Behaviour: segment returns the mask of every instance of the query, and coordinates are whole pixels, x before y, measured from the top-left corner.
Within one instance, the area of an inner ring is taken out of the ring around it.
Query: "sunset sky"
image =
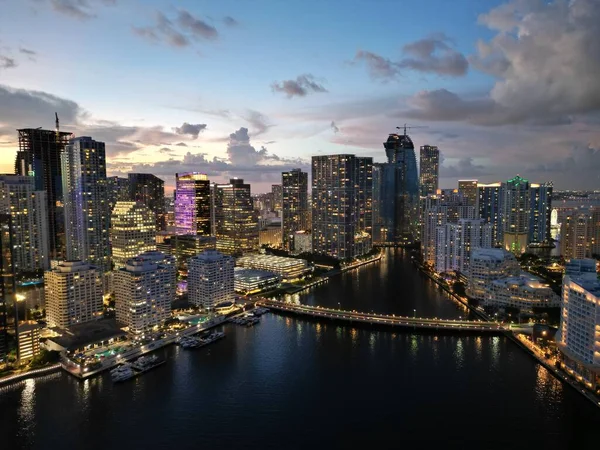
[[[174,172],[200,171],[219,182],[236,175],[252,183],[254,192],[268,191],[270,184],[280,182],[280,172],[297,166],[309,171],[312,154],[354,153],[384,161],[383,141],[403,123],[424,127],[409,132],[416,145],[437,145],[442,152],[441,187],[455,187],[457,178],[477,178],[487,183],[519,174],[536,182],[553,181],[558,189],[600,187],[600,0],[549,1],[435,0],[401,1],[235,0],[202,1],[122,0],[0,0],[0,170],[12,172],[18,128],[34,127],[53,128],[55,110],[61,119],[61,129],[106,142],[109,175],[124,175],[130,171],[151,172],[165,179],[171,196]]]

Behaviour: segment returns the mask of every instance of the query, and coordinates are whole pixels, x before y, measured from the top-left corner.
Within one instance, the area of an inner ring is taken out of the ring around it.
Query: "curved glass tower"
[[[374,189],[374,213],[375,217],[374,236],[375,243],[382,245],[409,245],[415,242],[417,234],[418,220],[417,210],[418,206],[419,190],[418,175],[414,145],[409,136],[405,134],[391,134],[383,145],[389,162],[374,165],[373,175]]]

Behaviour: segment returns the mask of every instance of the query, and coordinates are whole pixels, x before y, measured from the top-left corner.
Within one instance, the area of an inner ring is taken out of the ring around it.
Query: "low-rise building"
[[[505,277],[516,276],[520,274],[520,267],[518,262],[513,254],[503,249],[495,248],[476,248],[471,251],[470,273],[469,274],[467,294],[472,298],[482,301],[486,300],[486,294],[493,281]]]
[[[40,331],[41,327],[36,323],[31,324],[29,323],[19,324],[18,331],[18,354],[20,360],[24,360],[31,359],[40,353]]]
[[[248,268],[236,267],[234,273],[234,280],[235,291],[245,295],[258,292],[275,287],[280,283],[281,279],[279,275],[270,271]]]
[[[302,259],[259,254],[241,257],[236,260],[236,267],[264,270],[278,274],[281,278],[287,280],[296,279],[306,274],[311,271],[307,261]]]
[[[486,306],[501,307],[499,308],[510,307],[530,311],[534,308],[541,308],[560,307],[561,303],[560,297],[552,290],[548,284],[544,283],[538,278],[528,274],[522,274],[518,276],[502,278],[493,280],[490,285],[485,298],[482,303]]]

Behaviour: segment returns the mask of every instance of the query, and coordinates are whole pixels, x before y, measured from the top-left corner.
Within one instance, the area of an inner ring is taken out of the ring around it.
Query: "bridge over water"
[[[284,313],[355,323],[364,323],[404,328],[431,330],[446,330],[488,332],[497,333],[511,330],[511,326],[496,322],[426,318],[411,317],[368,313],[327,308],[323,307],[289,303],[267,299],[261,299],[255,302],[260,306]]]

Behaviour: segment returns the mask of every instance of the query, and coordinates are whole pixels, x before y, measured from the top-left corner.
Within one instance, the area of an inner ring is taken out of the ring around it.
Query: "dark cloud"
[[[404,69],[433,74],[456,77],[465,75],[469,65],[467,58],[452,47],[452,40],[443,34],[435,34],[426,38],[407,44],[403,48],[404,58],[394,61],[369,51],[359,50],[355,56],[354,62],[362,62],[366,64],[372,78],[384,80],[394,79],[401,74]]]
[[[331,121],[330,127],[335,134],[337,134],[340,130],[338,126],[336,125],[335,121]]]
[[[234,27],[239,25],[239,22],[232,17],[230,16],[225,16],[223,19],[223,23],[228,26],[230,27]]]
[[[216,28],[197,18],[187,11],[185,10],[180,10],[178,14],[177,20],[181,28],[191,33],[194,37],[213,40],[219,36]]]
[[[88,20],[96,17],[95,6],[100,3],[109,6],[113,6],[116,4],[116,0],[50,0],[49,2],[53,10],[61,14],[80,20]]]
[[[175,154],[175,151],[167,147],[162,147],[164,148],[159,149],[159,153],[164,154],[168,154],[172,155]],[[139,153],[138,155],[135,156],[139,156]]]
[[[29,56],[33,57],[37,55],[37,52],[36,52],[32,50],[21,47],[20,46],[19,51],[20,53],[25,54]]]
[[[375,79],[382,79],[384,80],[396,77],[400,73],[397,64],[388,59],[369,51],[359,50],[355,56],[354,61],[359,62],[364,62],[368,67],[371,77]]]
[[[304,97],[311,93],[320,93],[329,92],[323,86],[315,81],[315,77],[310,74],[299,75],[295,80],[285,80],[281,82],[274,82],[271,86],[273,92],[280,92],[285,94],[287,98],[298,97]]]
[[[180,142],[174,145],[178,146],[187,147],[187,144],[183,142]]]
[[[470,178],[491,175],[491,173],[484,165],[474,164],[472,157],[466,157],[457,161],[456,165],[447,165],[442,164],[440,168],[440,176],[444,178]]]
[[[406,45],[403,48],[404,54],[409,55],[398,63],[399,67],[427,73],[434,73],[439,75],[458,76],[462,76],[466,74],[469,64],[465,56],[450,46],[451,40],[446,36],[442,34],[438,34],[414,42]]]
[[[590,145],[588,146],[577,146],[573,147],[567,156],[544,164],[533,165],[528,168],[528,172],[538,174],[545,177],[549,176],[553,178],[559,177],[578,181],[576,182],[587,186],[597,187],[600,182],[600,148],[595,148]]]
[[[14,59],[6,56],[0,55],[0,69],[4,69],[13,68],[17,66],[17,65]]]
[[[181,135],[189,135],[196,139],[200,133],[204,131],[208,126],[205,124],[191,124],[184,122],[181,127],[177,127],[173,128],[174,132]]]

